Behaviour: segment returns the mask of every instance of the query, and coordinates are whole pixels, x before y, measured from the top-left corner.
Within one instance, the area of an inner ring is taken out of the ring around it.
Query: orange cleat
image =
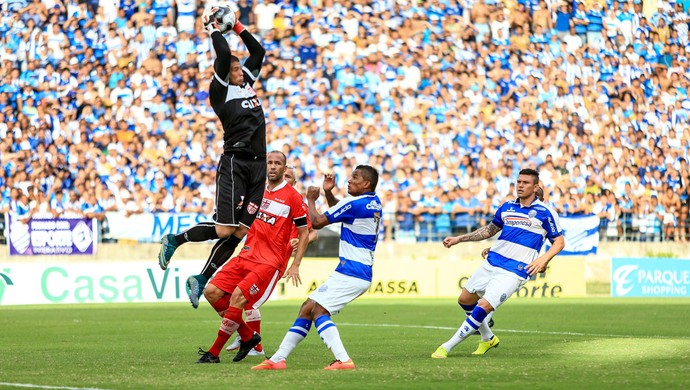
[[[355,365],[351,358],[348,361],[342,362],[338,360],[336,360],[332,363],[324,368],[326,370],[351,370],[355,369]]]
[[[277,363],[267,359],[258,365],[252,367],[251,370],[286,370],[287,366],[285,360],[282,360],[278,362]]]

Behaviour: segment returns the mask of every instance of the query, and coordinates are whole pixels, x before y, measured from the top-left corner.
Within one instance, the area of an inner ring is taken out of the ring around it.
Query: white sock
[[[345,349],[336,326],[330,319],[330,316],[325,315],[315,319],[315,324],[318,332],[322,340],[334,355],[336,359],[342,362],[350,360],[350,358]]]
[[[468,316],[458,330],[447,342],[441,345],[448,353],[456,346],[461,342],[474,333],[480,326],[483,320],[478,320],[474,317],[478,314],[473,314],[475,315]],[[477,308],[480,312],[484,313],[480,316],[485,317],[486,313],[481,308]]]
[[[307,335],[311,326],[311,321],[302,318],[298,318],[290,329],[286,334],[278,350],[270,359],[272,362],[276,363],[287,358],[292,351]]]
[[[275,363],[276,363],[282,360],[286,360],[289,355],[292,351],[305,337],[300,334],[288,331],[280,345],[280,346],[276,353],[271,356],[270,360]]]

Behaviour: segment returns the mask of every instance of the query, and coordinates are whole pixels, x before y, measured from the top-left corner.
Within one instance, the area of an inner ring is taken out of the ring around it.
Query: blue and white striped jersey
[[[335,272],[369,281],[372,281],[372,267],[374,260],[374,253],[377,241],[382,209],[381,203],[378,197],[373,191],[359,196],[351,197],[342,200],[328,210],[325,215],[330,223],[342,222],[340,237],[339,254],[340,261]]]
[[[525,278],[530,278],[524,267],[537,258],[546,238],[552,241],[563,234],[557,213],[544,203],[536,199],[531,205],[523,207],[518,200],[503,203],[492,220],[493,224],[503,229],[496,242],[491,246],[487,259],[491,265],[507,270]]]

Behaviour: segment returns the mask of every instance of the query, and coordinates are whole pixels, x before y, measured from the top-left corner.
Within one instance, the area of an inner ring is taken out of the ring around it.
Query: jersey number
[[[374,221],[376,222],[375,237],[374,244],[376,244],[378,240],[379,236],[381,219],[380,215],[377,212],[374,216]]]

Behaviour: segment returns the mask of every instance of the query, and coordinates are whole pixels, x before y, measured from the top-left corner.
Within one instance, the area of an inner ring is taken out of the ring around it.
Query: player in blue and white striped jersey
[[[519,173],[516,185],[517,199],[503,204],[496,213],[491,223],[473,232],[454,237],[446,237],[443,242],[444,246],[449,248],[461,242],[480,241],[491,237],[501,231],[497,240],[489,249],[487,258],[466,283],[457,301],[467,314],[467,318],[455,334],[432,354],[432,358],[446,358],[449,351],[478,329],[483,340],[473,354],[482,355],[490,349],[498,346],[499,340],[488,327],[488,316],[502,304],[535,274],[545,272],[548,264],[566,245],[556,212],[537,198],[536,194],[539,188],[539,173],[532,169],[522,169]],[[543,255],[538,256],[546,238],[553,244]]]
[[[321,338],[337,359],[325,370],[350,370],[356,367],[345,350],[338,331],[330,316],[336,314],[350,302],[367,291],[371,285],[374,256],[381,219],[382,206],[378,196],[374,193],[378,180],[378,172],[369,165],[358,165],[348,181],[348,192],[351,196],[340,201],[334,197],[332,192],[335,182],[333,174],[327,174],[324,179],[323,187],[330,209],[321,215],[316,209],[315,202],[320,192],[319,187],[309,187],[307,194],[309,209],[309,216],[315,229],[319,229],[334,223],[341,223],[339,254],[339,263],[334,273],[320,286],[316,289],[302,305],[298,317],[284,338],[278,350],[271,358],[252,368],[256,370],[281,370],[287,368],[285,361],[294,348],[306,337],[313,321]]]

